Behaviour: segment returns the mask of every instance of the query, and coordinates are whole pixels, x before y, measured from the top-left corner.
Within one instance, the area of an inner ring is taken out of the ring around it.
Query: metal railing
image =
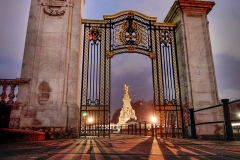
[[[226,140],[230,141],[234,141],[235,139],[233,133],[232,122],[240,122],[240,117],[239,119],[235,118],[235,120],[232,115],[234,114],[232,110],[231,112],[231,108],[229,108],[229,105],[239,102],[240,102],[240,100],[236,100],[231,102],[229,102],[229,99],[223,99],[221,100],[222,104],[217,105],[204,108],[196,110],[192,109],[194,108],[189,109],[190,113],[191,127],[191,138],[196,139],[197,139],[196,129],[196,125],[212,124],[217,123],[224,123],[225,130]],[[223,111],[224,119],[223,121],[215,121],[207,122],[195,123],[194,113],[198,112],[215,108],[217,108],[218,107],[223,107]]]

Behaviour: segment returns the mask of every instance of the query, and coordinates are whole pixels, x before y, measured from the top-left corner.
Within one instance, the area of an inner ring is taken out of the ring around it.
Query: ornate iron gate
[[[158,23],[155,17],[149,17],[134,11],[124,11],[114,15],[104,16],[104,20],[89,20],[85,19],[81,21],[84,25],[84,36],[82,74],[82,85],[80,115],[80,136],[110,136],[110,62],[112,57],[117,54],[124,53],[139,53],[148,56],[152,59],[152,66],[154,94],[154,101],[155,113],[159,120],[159,125],[161,133],[166,135],[174,131],[177,136],[181,137],[183,132],[182,123],[182,113],[181,108],[177,65],[175,47],[174,24]]]

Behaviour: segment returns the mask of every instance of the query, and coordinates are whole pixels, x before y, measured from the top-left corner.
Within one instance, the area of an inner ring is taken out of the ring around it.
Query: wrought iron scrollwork
[[[164,102],[165,105],[176,105],[176,100],[175,99],[171,100],[165,99]]]
[[[87,105],[89,106],[93,105],[96,106],[100,104],[99,101],[99,99],[96,99],[93,101],[90,99],[87,100]]]
[[[171,35],[169,31],[170,30],[164,29],[161,31],[161,34],[159,36],[161,40],[162,41],[160,42],[166,46],[169,44],[171,44]]]
[[[149,33],[150,33],[149,21],[145,20],[137,15],[136,15],[131,11],[125,15],[124,18],[120,16],[122,18],[115,18],[118,20],[111,20],[112,37],[111,50],[116,50],[120,50],[129,46],[134,46],[135,49],[129,51],[135,52],[139,50],[151,51],[151,46]],[[117,51],[115,52],[118,53]]]
[[[174,128],[176,128],[176,133],[180,138],[183,133],[179,86],[178,81],[177,61],[176,57],[174,35],[174,26],[161,23],[156,24],[156,19],[145,16],[137,12],[131,11],[125,11],[115,15],[105,16],[103,21],[84,21],[84,46],[83,67],[81,107],[81,113],[86,112],[88,116],[92,116],[97,119],[91,124],[87,124],[86,117],[81,116],[81,133],[91,135],[91,125],[94,126],[94,133],[103,136],[110,134],[110,90],[110,65],[111,59],[114,55],[122,53],[129,53],[136,52],[150,57],[152,62],[154,97],[154,103],[155,115],[159,117],[160,122],[159,123],[162,129],[162,133],[168,134],[169,124],[172,120],[170,118],[174,113]]]

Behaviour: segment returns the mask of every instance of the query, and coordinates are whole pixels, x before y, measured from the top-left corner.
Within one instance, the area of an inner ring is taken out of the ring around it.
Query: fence
[[[172,127],[168,129],[171,129],[171,132],[166,133],[165,131],[164,133],[164,128],[161,128],[159,124],[147,123],[145,120],[144,123],[138,122],[139,123],[134,123],[126,125],[112,125],[110,130],[111,132],[111,134],[121,134],[136,135],[143,136],[162,137],[164,136],[174,138],[178,137],[179,138],[177,133],[176,130],[175,132],[176,128]],[[173,124],[172,126],[174,126]]]
[[[234,141],[235,139],[233,133],[232,121],[233,122],[240,122],[240,118],[237,114],[238,110],[237,108],[236,110],[237,106],[240,110],[240,100],[229,102],[229,99],[223,99],[221,100],[222,104],[217,105],[200,109],[194,111],[194,109],[193,108],[189,109],[190,113],[191,125],[191,138],[196,139],[197,139],[196,129],[196,125],[212,124],[217,123],[224,123],[225,128],[225,132],[226,140],[230,141]],[[217,108],[218,107],[223,107],[223,111],[224,119],[223,121],[215,121],[209,122],[195,123],[194,113],[215,108]],[[235,104],[235,103],[238,104],[239,102],[239,105],[236,105],[235,108],[231,108],[228,106]],[[237,116],[233,116],[236,115],[237,115]]]

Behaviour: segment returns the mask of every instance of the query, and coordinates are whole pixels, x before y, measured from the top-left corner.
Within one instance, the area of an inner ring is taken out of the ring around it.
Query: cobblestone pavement
[[[219,160],[224,159],[240,159],[240,141],[229,142],[225,141],[208,141],[185,139],[162,138],[164,139],[149,137],[144,137],[129,135],[114,135],[110,137],[101,138],[93,137],[74,139],[68,139],[54,140],[30,142],[13,142],[0,144],[0,160],[28,160],[35,159],[42,160],[46,159],[53,160],[57,159],[58,160],[104,160],[144,160],[149,159],[154,160],[167,159],[165,160],[176,159],[215,159]]]

